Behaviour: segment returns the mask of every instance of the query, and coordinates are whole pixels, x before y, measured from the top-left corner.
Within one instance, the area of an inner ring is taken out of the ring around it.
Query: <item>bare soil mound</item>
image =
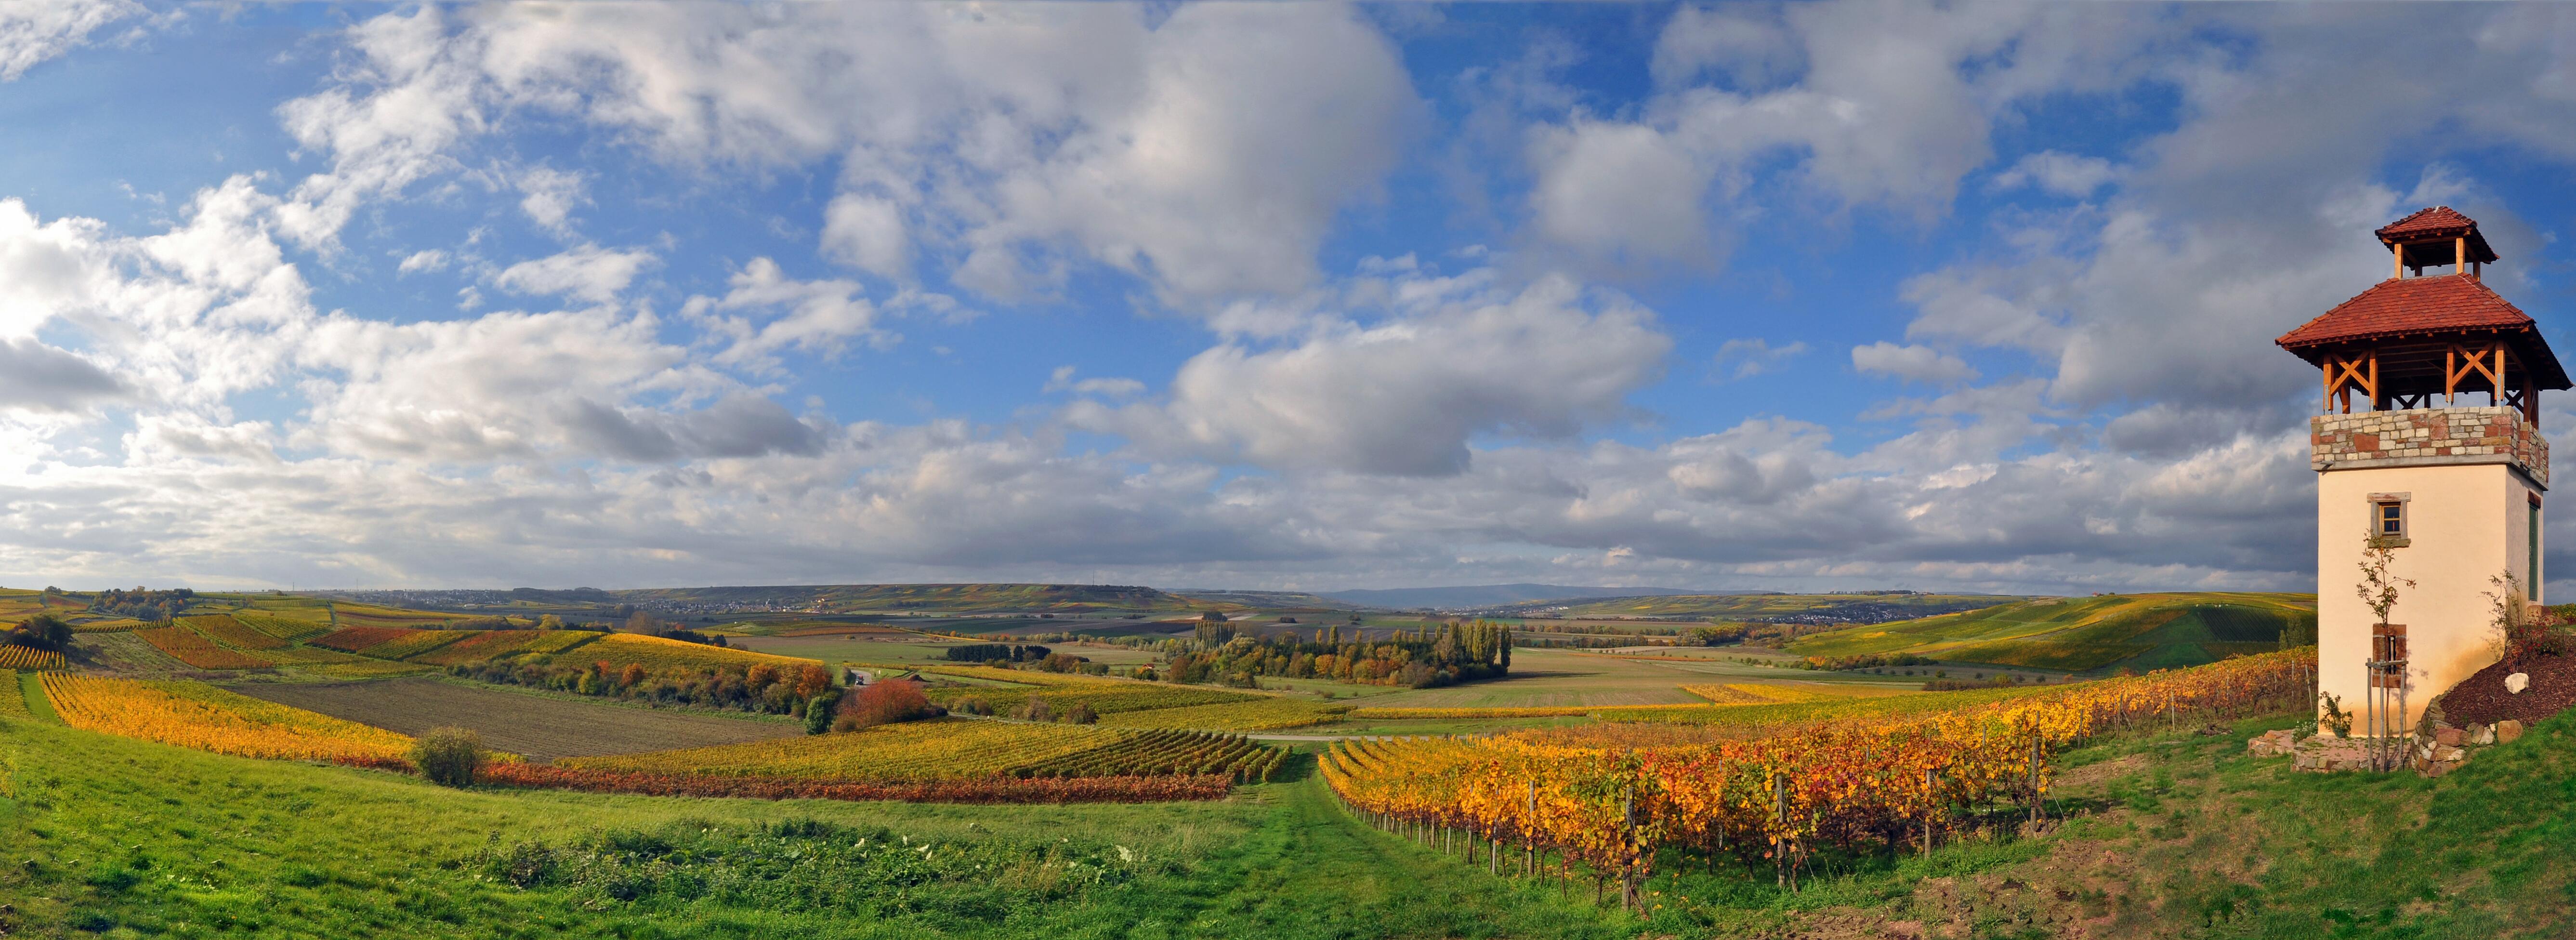
[[[2465,726],[2474,723],[2490,725],[2509,718],[2529,725],[2576,705],[2576,654],[2536,654],[2517,666],[2500,662],[2484,668],[2445,694],[2442,699],[2443,717],[2454,726]],[[2515,672],[2527,673],[2531,684],[2520,694],[2508,693],[2504,679]]]

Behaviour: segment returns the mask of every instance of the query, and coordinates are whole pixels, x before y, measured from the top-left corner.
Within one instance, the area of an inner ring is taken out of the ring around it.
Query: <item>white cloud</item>
[[[2076,198],[2086,198],[2118,177],[2120,171],[2107,160],[2050,150],[2027,155],[1992,179],[1991,189],[2005,191],[2032,185],[2051,194]]]
[[[905,278],[911,273],[910,240],[903,208],[891,199],[855,193],[844,193],[834,198],[827,208],[821,245],[824,255],[842,263],[889,278]]]
[[[1078,395],[1094,395],[1113,398],[1125,398],[1142,394],[1147,389],[1143,382],[1129,378],[1109,377],[1075,379],[1076,367],[1068,365],[1057,368],[1041,390],[1047,393],[1070,391]]]
[[[0,5],[0,81],[14,81],[36,65],[86,43],[91,33],[108,24],[148,12],[141,4],[124,0],[33,0]]]
[[[1794,341],[1775,348],[1766,340],[1758,338],[1737,338],[1722,343],[1714,359],[1713,367],[1727,378],[1740,380],[1762,374],[1808,351],[1808,345],[1802,341]]]
[[[520,172],[514,182],[524,195],[519,204],[522,211],[541,228],[556,235],[568,237],[572,234],[570,215],[574,209],[589,202],[585,193],[589,176],[584,172],[558,170],[545,166],[534,166]]]
[[[72,411],[133,394],[127,385],[84,357],[27,339],[0,341],[0,410]]]
[[[1653,129],[1633,124],[1579,121],[1567,127],[1542,129],[1533,136],[1530,158],[1540,173],[1529,199],[1538,234],[1554,243],[1574,247],[1598,260],[1618,264],[1705,264],[1713,259],[1702,212],[1711,173],[1671,139]]]
[[[398,265],[398,274],[407,274],[423,271],[438,271],[447,268],[450,258],[446,251],[435,249],[426,249],[406,255]]]
[[[1882,341],[1851,349],[1851,360],[1855,369],[1865,374],[1882,375],[1915,382],[1946,384],[1970,381],[1978,377],[1978,372],[1959,358],[1922,345],[1903,345]]]
[[[892,346],[900,337],[877,326],[880,310],[863,295],[862,286],[849,280],[800,281],[787,277],[776,262],[763,256],[756,258],[730,278],[731,289],[723,298],[695,297],[683,308],[683,315],[701,323],[712,337],[722,337],[730,343],[713,358],[719,364],[775,368],[774,354],[790,347],[825,355],[836,355],[854,338],[881,349]],[[717,316],[714,311],[774,311],[780,314],[764,323],[743,315]]]
[[[1153,19],[1134,6],[1010,7],[974,11],[893,5],[747,7],[580,5],[560,8],[494,7],[451,21],[436,9],[380,15],[350,31],[351,55],[334,86],[280,109],[301,147],[329,154],[332,168],[301,183],[281,218],[306,243],[327,244],[363,199],[397,195],[423,179],[458,168],[459,153],[519,114],[570,115],[616,133],[677,165],[796,166],[837,159],[846,189],[827,207],[822,245],[828,255],[875,274],[902,278],[926,251],[953,262],[951,280],[1003,297],[1052,288],[1075,258],[1132,271],[1181,299],[1297,288],[1315,279],[1313,256],[1338,212],[1373,192],[1421,109],[1393,46],[1352,9],[1321,6],[1185,6]],[[542,225],[561,218],[562,200],[531,193],[528,210]]]
[[[1695,260],[1703,242],[1724,247],[1740,228],[1779,231],[1778,212],[1803,210],[1818,196],[1832,209],[1874,207],[1928,221],[1949,209],[1960,179],[1992,158],[1991,129],[1999,118],[2033,98],[2108,87],[2134,74],[2136,54],[2180,28],[2142,9],[2008,5],[1939,6],[1913,2],[1791,5],[1776,19],[1684,8],[1667,24],[1652,67],[1661,89],[1634,116],[1605,121],[1580,112],[1533,130],[1531,231],[1546,242],[1590,260]],[[1622,225],[1629,215],[1641,215],[1643,234]],[[1712,209],[1731,224],[1713,233]],[[1711,76],[1726,85],[1688,83]]]
[[[614,250],[587,244],[547,257],[512,264],[491,277],[492,284],[518,294],[567,297],[595,304],[611,303],[644,268],[658,261],[654,253],[644,249]]]
[[[1447,475],[1468,469],[1471,439],[1490,433],[1542,439],[1569,439],[1589,424],[1621,415],[1627,394],[1659,376],[1672,341],[1655,328],[1653,314],[1621,295],[1582,289],[1570,280],[1549,277],[1515,293],[1486,291],[1422,298],[1419,309],[1373,326],[1327,318],[1296,343],[1266,350],[1231,342],[1193,356],[1173,379],[1169,401],[1110,408],[1083,401],[1067,408],[1067,420],[1077,427],[1125,435],[1150,451],[1294,469],[1345,470],[1370,474]]]

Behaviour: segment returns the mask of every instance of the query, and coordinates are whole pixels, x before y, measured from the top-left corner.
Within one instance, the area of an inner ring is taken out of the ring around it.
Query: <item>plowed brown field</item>
[[[795,723],[706,716],[572,701],[458,684],[430,677],[346,683],[244,685],[234,692],[411,735],[442,726],[466,727],[479,732],[486,747],[539,759],[620,754],[734,743],[802,735],[802,727]]]

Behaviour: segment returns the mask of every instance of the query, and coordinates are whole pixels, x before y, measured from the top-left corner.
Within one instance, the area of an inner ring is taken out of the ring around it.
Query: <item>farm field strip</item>
[[[127,632],[149,627],[147,623],[129,618],[102,618],[73,623],[75,633],[106,633]]]
[[[313,645],[349,653],[361,653],[371,648],[424,631],[402,627],[345,627],[309,641]]]
[[[999,711],[1018,708],[1033,699],[1042,699],[1058,714],[1079,702],[1101,716],[1195,706],[1245,703],[1263,697],[1211,689],[1140,682],[1102,682],[1041,687],[1023,686],[958,687],[930,689],[929,696],[936,703],[952,706],[967,699],[980,699]]]
[[[291,645],[288,641],[254,630],[228,615],[205,615],[178,618],[177,623],[195,630],[222,644],[246,651],[262,652],[285,648]]]
[[[443,630],[416,630],[383,642],[371,645],[358,652],[379,659],[402,660],[418,657],[450,646],[476,635],[472,632]]]
[[[304,619],[282,615],[276,612],[262,609],[247,608],[229,613],[233,620],[257,632],[282,641],[293,642],[306,640],[329,633],[332,629],[327,618],[327,611],[316,611],[324,615],[321,619]]]
[[[607,663],[613,669],[634,663],[652,671],[671,669],[746,668],[760,664],[788,670],[821,663],[816,660],[772,655],[642,635],[610,633],[579,646],[579,658]]]
[[[12,669],[0,668],[0,717],[32,718],[32,714],[23,695],[18,673]]]
[[[588,772],[707,778],[734,777],[883,784],[1022,778],[1134,777],[1228,775],[1237,780],[1266,779],[1280,767],[1287,751],[1236,735],[1197,731],[1143,731],[1054,724],[943,718],[824,735],[611,757],[577,758],[558,762],[559,767]]]
[[[175,659],[191,667],[201,669],[240,669],[265,668],[273,665],[270,661],[219,646],[201,634],[184,625],[134,631],[135,635]]]
[[[408,736],[252,698],[195,682],[152,682],[47,672],[41,681],[47,698],[66,725],[91,731],[246,757],[325,760],[376,766],[399,766],[411,742]]]
[[[1013,766],[1035,764],[1117,742],[1137,733],[1084,726],[942,718],[869,728],[858,731],[615,757],[581,758],[561,762],[563,766],[606,771],[713,776],[765,776],[857,781],[917,781],[993,777]]]
[[[1101,726],[1146,729],[1178,729],[1224,731],[1263,731],[1304,727],[1338,721],[1350,710],[1348,706],[1331,706],[1293,700],[1264,697],[1258,700],[1109,713],[1100,719]]]
[[[300,671],[329,678],[350,680],[420,675],[437,671],[435,667],[396,661],[380,660],[354,656],[347,660],[302,664],[294,667]]]
[[[1735,683],[1731,684],[1699,684],[1682,686],[1683,690],[1717,704],[1779,704],[1824,701],[1861,695],[1887,694],[1875,689],[1864,691],[1775,684]]]
[[[454,726],[475,729],[489,747],[538,759],[622,754],[802,736],[803,728],[796,723],[727,718],[573,701],[545,696],[464,685],[433,678],[411,678],[377,682],[245,685],[234,690],[244,695],[403,734],[418,734],[433,727]]]
[[[41,650],[15,645],[0,645],[0,668],[32,671],[64,668],[68,662],[61,653],[49,650]]]
[[[477,631],[454,641],[423,652],[405,656],[387,656],[426,664],[442,666],[479,663],[524,651],[532,643],[547,636],[547,632],[528,630]]]

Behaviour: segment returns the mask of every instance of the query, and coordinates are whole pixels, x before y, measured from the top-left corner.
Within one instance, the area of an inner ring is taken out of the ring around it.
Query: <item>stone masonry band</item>
[[[2548,444],[2535,428],[2523,420],[2518,410],[2509,406],[2394,410],[2312,417],[2312,468],[2318,471],[2390,466],[2504,463],[2521,469],[2543,488],[2548,484]]]

